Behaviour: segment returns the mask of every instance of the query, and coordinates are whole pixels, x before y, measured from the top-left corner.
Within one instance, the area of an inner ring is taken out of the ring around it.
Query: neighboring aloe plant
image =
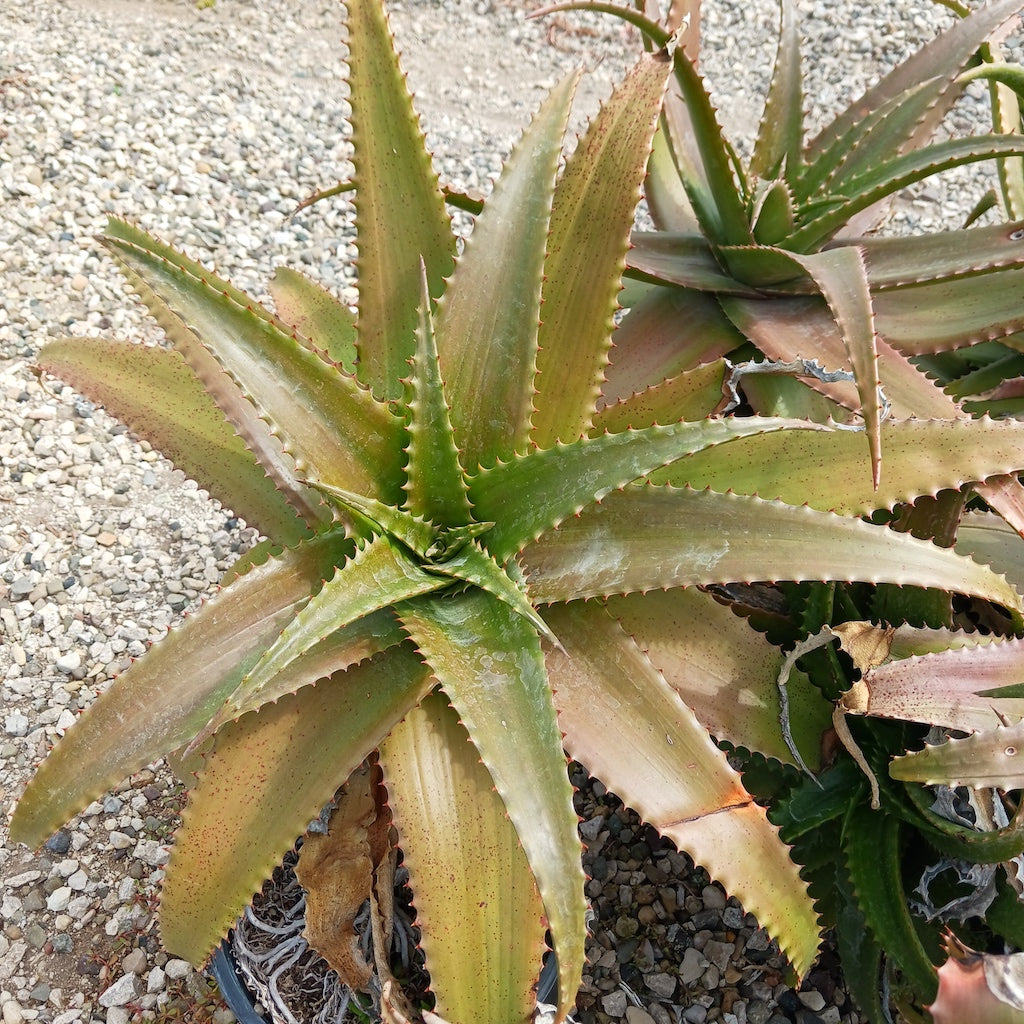
[[[885,423],[882,436],[893,471],[878,490],[857,434],[807,420],[682,416],[672,391],[655,386],[612,406],[601,395],[625,253],[671,61],[663,51],[641,58],[561,167],[562,139],[576,78],[557,85],[511,155],[460,256],[379,0],[347,2],[359,298],[357,315],[299,275],[281,271],[273,282],[276,316],[174,249],[123,222],[111,222],[105,239],[175,350],[79,338],[47,345],[39,365],[91,394],[269,539],[235,566],[223,589],[110,685],[43,763],[14,811],[11,837],[35,845],[100,794],[155,758],[178,751],[197,776],[164,880],[160,927],[167,947],[201,963],[298,835],[351,775],[350,790],[334,820],[335,853],[314,839],[300,874],[316,892],[316,921],[338,918],[330,961],[363,984],[368,973],[351,946],[353,907],[372,894],[375,936],[387,936],[389,831],[392,820],[410,875],[438,1015],[457,1024],[527,1020],[548,931],[558,962],[558,1020],[571,1010],[583,969],[586,903],[566,751],[711,872],[761,920],[802,975],[821,940],[817,912],[785,844],[712,737],[771,758],[816,766],[832,700],[797,676],[788,683],[792,736],[780,724],[781,650],[700,587],[782,579],[904,585],[956,592],[1004,609],[1020,628],[1024,601],[1002,576],[954,551],[860,520],[860,513],[1024,469],[1024,424],[962,420]],[[803,461],[787,482],[796,504],[725,493],[731,475],[775,458],[789,446]],[[379,957],[385,1017],[407,1014]],[[851,471],[840,483],[813,452],[829,451]],[[719,491],[689,488],[691,474],[726,475]],[[331,861],[354,866],[332,876]]]

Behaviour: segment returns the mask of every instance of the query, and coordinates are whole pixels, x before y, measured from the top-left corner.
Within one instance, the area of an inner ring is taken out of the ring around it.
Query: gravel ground
[[[252,531],[70,389],[32,374],[32,357],[45,339],[63,335],[155,336],[95,240],[108,213],[131,217],[260,296],[274,264],[296,265],[343,294],[353,286],[345,266],[353,251],[348,211],[342,201],[289,217],[298,199],[347,175],[339,12],[333,0],[221,0],[203,11],[187,0],[4,0],[0,21],[0,410],[0,723],[0,827],[35,764],[105,683],[199,602],[252,537]],[[3,1024],[167,1019],[177,1004],[199,1019],[229,1019],[200,976],[159,948],[153,923],[154,895],[167,854],[165,843],[184,796],[159,764],[86,810],[39,854],[5,844],[0,849],[0,1003]],[[829,969],[816,971],[799,994],[788,986],[783,962],[755,921],[684,857],[659,842],[597,784],[583,788],[579,807],[597,918],[579,1016],[583,1022],[770,1024],[857,1021]],[[410,0],[393,6],[393,20],[442,175],[467,189],[484,189],[545,88],[581,61],[591,68],[580,112],[591,112],[626,64],[636,42],[615,23],[571,16],[524,22],[525,0]],[[808,94],[829,111],[943,23],[943,12],[925,0],[844,3],[804,2],[814,77]],[[708,5],[706,70],[729,126],[748,133],[756,122],[776,15],[770,1]],[[963,175],[952,198],[930,185],[893,210],[895,225],[940,226],[963,210]],[[953,131],[970,123],[979,110],[969,103],[952,120]]]

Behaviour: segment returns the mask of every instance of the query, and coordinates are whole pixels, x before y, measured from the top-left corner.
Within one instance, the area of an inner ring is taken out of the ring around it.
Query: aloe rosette
[[[169,349],[78,338],[47,345],[39,364],[104,404],[268,539],[236,565],[223,588],[115,681],[46,758],[18,804],[11,837],[36,845],[93,799],[147,763],[176,751],[197,773],[162,888],[161,934],[168,949],[202,963],[303,828],[367,758],[375,765],[410,873],[438,1017],[455,1022],[526,1020],[548,933],[558,960],[558,1019],[570,1012],[582,974],[586,928],[581,848],[566,767],[567,752],[703,865],[760,918],[802,975],[814,960],[820,936],[814,905],[785,845],[711,736],[791,763],[779,718],[780,651],[699,587],[740,581],[838,579],[938,587],[993,601],[1020,619],[1021,596],[1001,575],[950,550],[861,521],[857,512],[875,491],[863,452],[838,515],[807,497],[828,467],[783,473],[796,501],[724,493],[715,453],[741,452],[735,466],[768,464],[773,438],[824,438],[852,462],[846,433],[827,423],[774,418],[682,418],[658,387],[611,407],[600,398],[630,230],[672,61],[662,52],[643,56],[608,101],[567,160],[561,152],[575,75],[554,88],[507,162],[460,255],[379,0],[351,0],[347,5],[359,297],[357,313],[292,271],[274,277],[275,315],[173,248],[118,220],[109,225],[105,241],[174,347]],[[1021,468],[1022,428],[988,421],[947,425],[885,424],[895,450],[904,445],[935,466],[925,489],[999,476]],[[812,765],[831,709],[812,687],[791,681],[794,741]],[[914,480],[885,493],[892,504],[922,494]],[[348,827],[355,842],[371,830],[364,821]]]

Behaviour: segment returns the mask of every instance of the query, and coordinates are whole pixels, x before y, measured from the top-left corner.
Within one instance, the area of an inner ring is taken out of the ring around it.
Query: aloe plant
[[[312,840],[298,871],[316,894],[316,922],[337,919],[337,933],[313,940],[346,977],[364,985],[369,972],[352,945],[353,908],[370,895],[374,933],[386,949],[391,825],[408,864],[437,1015],[453,1022],[527,1020],[548,932],[558,963],[558,1021],[571,1010],[584,965],[585,887],[566,756],[576,758],[744,901],[803,974],[814,960],[821,935],[818,913],[784,841],[713,738],[785,762],[816,766],[832,703],[798,675],[787,686],[792,736],[780,721],[782,652],[703,588],[762,580],[848,580],[943,589],[1000,606],[1020,628],[1024,602],[1006,578],[954,551],[861,520],[861,511],[1024,469],[1024,425],[986,421],[887,422],[883,440],[908,475],[877,488],[856,434],[803,418],[681,416],[674,393],[655,386],[612,406],[602,389],[631,226],[672,61],[663,51],[641,57],[562,165],[563,135],[576,76],[555,87],[509,159],[458,258],[455,240],[379,0],[350,0],[347,6],[359,297],[357,313],[292,271],[273,278],[273,313],[170,246],[123,222],[111,221],[105,240],[173,348],[81,339],[50,343],[39,365],[100,401],[268,539],[238,562],[217,594],[113,682],[44,761],[16,807],[11,837],[34,845],[122,778],[164,754],[196,777],[163,884],[160,933],[167,948],[200,964],[297,837],[349,779],[332,831],[336,853]],[[797,504],[711,489],[702,479],[775,460],[778,440],[806,454],[777,484],[797,494]],[[381,1010],[391,1020],[409,1014],[380,954]],[[852,469],[830,499],[831,468],[812,457],[828,450]]]

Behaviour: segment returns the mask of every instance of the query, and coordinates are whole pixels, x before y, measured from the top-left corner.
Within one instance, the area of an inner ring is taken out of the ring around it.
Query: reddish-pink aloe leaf
[[[796,6],[793,0],[781,0],[781,22],[778,46],[772,78],[749,166],[749,173],[765,181],[781,178],[787,181],[798,180],[803,140],[803,94]]]
[[[307,522],[278,489],[180,355],[166,349],[104,340],[79,338],[54,341],[45,346],[38,357],[41,368],[80,389],[150,443],[190,477],[248,523],[285,545],[292,545],[310,532]],[[301,508],[319,512],[312,522],[330,519],[314,494],[297,482],[295,487],[306,493]]]
[[[204,962],[282,857],[343,782],[409,709],[417,705],[432,685],[429,673],[408,646],[394,649],[318,685],[300,691],[226,726],[219,734],[183,815],[163,887],[160,912],[161,938],[166,948],[198,965]]]
[[[571,1010],[580,982],[584,960],[585,906],[581,848],[561,737],[536,629],[502,602],[480,589],[456,596],[419,598],[398,607],[402,622],[455,707],[495,785],[516,830],[538,884],[559,965],[559,1021]],[[523,777],[523,764],[530,764],[529,780]]]
[[[967,731],[995,727],[1001,719],[1016,722],[1024,718],[1024,698],[1016,696],[999,696],[1000,688],[1015,687],[1024,677],[1024,640],[1008,640],[1000,642],[960,648],[891,661],[865,672],[856,709],[859,713],[926,723]]]
[[[627,265],[631,271],[658,281],[696,290],[758,298],[764,294],[760,289],[737,278],[725,270],[706,238],[701,234],[682,232],[635,232],[632,237],[632,246],[627,257]],[[792,267],[787,267],[787,276],[792,276]]]
[[[778,680],[786,656],[741,618],[702,590],[677,588],[608,599],[607,609],[635,641],[712,736],[789,764],[794,762],[780,726],[780,698]],[[813,767],[819,763],[821,738],[832,726],[832,706],[802,673],[792,673],[788,682],[789,706],[794,738],[807,764]]]
[[[665,54],[643,56],[603,106],[568,161],[554,192],[544,269],[543,320],[539,330],[531,440],[542,448],[561,440],[572,441],[588,432],[606,366],[621,274],[656,122],[671,66]]]
[[[1024,988],[1024,954],[995,955],[975,952],[966,948],[950,936],[945,943],[950,958],[938,969],[939,988],[935,1001],[926,1007],[934,1024],[962,1024],[969,1021],[973,1024],[1024,1024],[1024,999],[1020,996]]]
[[[147,244],[111,238],[107,242],[120,260],[134,273],[144,279],[173,314],[182,320],[255,407],[294,458],[298,474],[357,491],[394,495],[401,483],[401,422],[390,409],[324,357],[280,329],[268,314],[255,312],[250,302],[245,306]],[[195,339],[182,353],[205,383],[204,365],[194,359]]]
[[[745,338],[725,315],[715,298],[693,290],[656,288],[631,309],[613,335],[613,344],[599,408],[631,397],[697,366],[723,357],[745,343]]]
[[[376,537],[356,551],[288,622],[199,736],[197,742],[214,733],[226,722],[289,693],[302,678],[296,678],[295,663],[315,650],[334,633],[357,623],[363,618],[416,595],[425,594],[447,585],[447,579],[424,572],[400,546],[386,537]]]
[[[1010,726],[991,721],[986,728],[962,739],[954,739],[894,758],[890,765],[890,774],[897,779],[932,785],[969,786],[980,789],[994,788],[1008,790],[1024,788],[1024,722],[1016,721]]]
[[[924,142],[930,137],[962,89],[953,84],[957,75],[988,37],[1019,11],[1019,0],[997,0],[956,24],[899,65],[838,116],[805,148],[805,160],[811,168],[829,148],[837,146],[846,151],[863,150],[864,162],[871,164]],[[905,110],[907,117],[882,126],[864,125],[866,111],[879,110],[909,93],[919,101]],[[924,85],[925,91],[919,94],[915,90]]]
[[[538,332],[546,245],[549,234],[553,192],[570,107],[579,75],[570,75],[552,92],[510,157],[479,217],[437,311],[436,334],[456,439],[469,471],[525,448],[530,428],[531,401],[537,365]]]
[[[744,496],[661,487],[632,487],[611,494],[528,545],[520,555],[532,601],[537,604],[663,588],[713,583],[788,580],[840,580],[933,587],[981,597],[1020,611],[1022,598],[1000,575],[951,551],[902,533],[825,513]]]
[[[431,164],[394,47],[383,5],[377,0],[352,0],[345,5],[350,43],[348,59],[355,188],[354,204],[357,212],[359,314],[357,324],[358,373],[361,381],[382,399],[401,398],[408,360],[413,356],[420,298],[420,260],[425,264],[431,297],[436,300],[453,268],[455,244],[443,195]]]
[[[269,287],[279,317],[301,334],[309,338],[316,347],[327,354],[349,374],[356,374],[356,345],[355,314],[326,289],[297,271],[281,266],[276,271]]]
[[[788,297],[756,300],[722,296],[722,307],[738,329],[771,359],[787,362],[800,358],[814,359],[829,369],[849,369],[849,364],[841,332],[826,302],[820,297]],[[962,418],[966,416],[955,401],[946,395],[887,342],[879,329],[880,337],[876,340],[879,379],[894,416],[945,419]],[[847,383],[828,383],[809,378],[806,382],[828,397],[851,409],[858,408],[858,397],[854,385]]]
[[[836,430],[821,432],[784,431],[734,440],[706,452],[697,452],[652,475],[654,481],[749,494],[797,505],[806,503],[819,510],[861,515],[949,488],[958,489],[974,477],[990,478],[1023,468],[1024,425],[1017,421],[976,420],[886,421],[881,428],[882,443],[890,470],[878,491],[874,491],[861,437],[855,432]]]
[[[435,1012],[452,1024],[492,1021],[528,1024],[537,1005],[534,988],[544,949],[544,910],[529,864],[490,775],[444,694],[435,692],[395,727],[380,748],[389,800],[413,891],[422,947],[431,969],[431,989],[437,998]]]
[[[295,614],[352,549],[341,530],[306,541],[246,573],[204,605],[113,682],[109,689],[84,713],[40,767],[18,805],[11,825],[11,838],[37,846],[87,804],[147,764],[191,741]]]
[[[814,959],[821,936],[811,898],[774,826],[742,786],[741,780],[690,710],[640,649],[599,605],[578,603],[547,609],[546,616],[566,649],[547,653],[549,672],[568,751],[646,821],[689,853],[746,906],[776,939],[800,975],[806,973]]]
[[[824,430],[828,428],[804,421],[760,419],[753,417],[670,424],[590,438],[516,458],[479,474],[470,480],[470,497],[479,520],[496,523],[481,540],[496,561],[502,562],[536,537],[614,489],[638,479],[675,460],[733,438],[779,430]]]

